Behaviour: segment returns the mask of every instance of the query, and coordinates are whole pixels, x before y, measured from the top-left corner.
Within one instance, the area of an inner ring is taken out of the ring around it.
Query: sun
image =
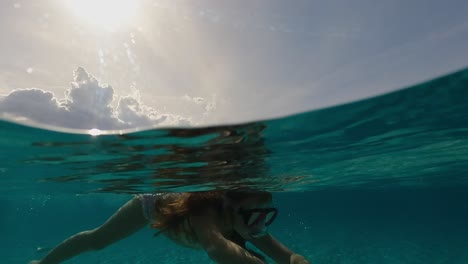
[[[90,24],[91,26],[111,31],[115,31],[124,26],[128,26],[135,18],[138,7],[138,0],[66,0],[65,2],[75,15],[84,23]]]

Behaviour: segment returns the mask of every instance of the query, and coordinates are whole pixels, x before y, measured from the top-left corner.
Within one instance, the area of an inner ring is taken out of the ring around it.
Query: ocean
[[[0,228],[0,263],[23,263],[43,257],[48,250],[72,234],[99,226],[134,194],[153,192],[186,192],[219,189],[252,189],[271,191],[280,214],[270,229],[271,233],[291,249],[317,264],[417,263],[468,264],[468,71],[467,69],[387,94],[346,104],[275,119],[213,127],[152,129],[140,131],[72,131],[29,126],[5,120],[0,121]],[[85,253],[65,263],[213,263],[204,252],[180,247],[161,236],[153,238],[154,229],[145,228],[134,235],[100,251]]]

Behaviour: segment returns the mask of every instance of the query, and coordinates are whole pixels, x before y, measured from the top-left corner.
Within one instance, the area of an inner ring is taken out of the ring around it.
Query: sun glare
[[[88,134],[90,134],[92,136],[97,136],[101,135],[102,131],[101,133],[101,130],[94,128],[89,130],[88,129]]]
[[[138,6],[138,0],[67,0],[66,2],[75,15],[84,23],[87,23],[99,28],[111,31],[117,30],[123,26],[129,25],[135,17]]]

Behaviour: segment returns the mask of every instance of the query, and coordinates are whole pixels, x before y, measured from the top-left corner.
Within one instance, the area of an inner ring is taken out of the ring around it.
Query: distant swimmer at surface
[[[272,194],[267,192],[239,191],[208,191],[206,192],[174,193],[140,194],[136,196],[125,204],[100,227],[73,235],[48,252],[42,260],[34,260],[29,264],[51,264],[60,263],[87,251],[100,250],[136,232],[148,224],[157,231],[156,235],[163,234],[178,244],[187,247],[204,250],[215,263],[229,264],[233,263],[246,264],[267,263],[264,256],[247,248],[246,243],[249,242],[276,263],[285,264],[310,264],[306,258],[292,251],[268,233],[268,226],[273,223],[278,213],[277,208],[272,207]]]

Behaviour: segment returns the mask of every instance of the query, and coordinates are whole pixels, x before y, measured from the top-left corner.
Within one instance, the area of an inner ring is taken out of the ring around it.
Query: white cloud
[[[52,92],[35,88],[14,90],[7,95],[0,97],[0,116],[19,118],[42,124],[75,129],[88,129],[97,128],[103,130],[112,130],[142,127],[167,126],[188,126],[193,124],[192,119],[178,115],[167,113],[161,113],[151,107],[145,105],[141,102],[139,92],[134,88],[134,94],[117,98],[112,87],[106,84],[102,84],[83,68],[79,67],[74,73],[74,80],[71,84],[71,88],[66,90],[64,98],[59,99]],[[115,108],[111,105],[116,100],[117,104]]]
[[[212,97],[211,100],[208,101],[201,97],[190,97],[188,94],[184,95],[183,99],[187,101],[203,107],[205,112],[204,113],[205,119],[207,115],[215,110],[216,110],[216,95],[214,94],[210,97]]]
[[[183,98],[188,101],[191,102],[193,102],[197,104],[204,104],[204,100],[205,101],[202,97],[190,97],[190,96],[186,94]]]

